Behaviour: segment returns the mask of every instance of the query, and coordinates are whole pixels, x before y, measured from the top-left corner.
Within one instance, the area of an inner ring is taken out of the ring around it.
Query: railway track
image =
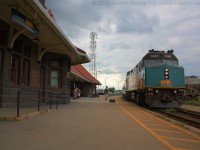
[[[190,111],[192,110],[180,109],[175,109],[175,110],[171,112],[167,112],[163,110],[156,110],[156,112],[161,113],[163,115],[176,120],[186,124],[197,128],[200,129],[200,112]]]

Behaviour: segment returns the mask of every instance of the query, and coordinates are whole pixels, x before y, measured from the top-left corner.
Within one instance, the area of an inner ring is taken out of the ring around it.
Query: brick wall
[[[19,65],[20,66],[18,71],[20,72],[19,74],[18,83],[14,85],[11,81],[11,76],[12,72],[11,70],[12,66],[11,62],[12,54],[14,53],[13,49],[11,49],[7,47],[8,43],[8,40],[9,30],[6,30],[6,37],[7,41],[4,46],[0,44],[0,99],[0,107],[9,107],[16,106],[17,96],[18,90],[19,88],[34,89],[38,89],[40,88],[41,66],[43,66],[45,71],[44,80],[43,82],[44,84],[43,88],[46,90],[50,90],[61,93],[61,98],[60,103],[66,103],[70,102],[70,87],[68,87],[67,80],[67,74],[70,70],[70,66],[71,62],[70,58],[66,55],[62,54],[54,53],[49,52],[45,53],[46,58],[46,62],[45,65],[40,62],[38,62],[38,58],[39,48],[40,48],[39,43],[35,43],[30,39],[24,35],[20,35],[17,39],[18,39],[22,40],[25,44],[30,43],[31,47],[31,57],[29,58],[30,62],[30,66],[28,76],[29,76],[28,85],[24,85],[23,86],[22,81],[23,53],[19,54],[20,60],[21,58]],[[51,62],[55,60],[55,59],[61,61],[61,65],[60,69],[61,73],[61,86],[59,87],[51,87],[51,71],[52,69]],[[29,92],[29,94],[24,94],[22,99],[24,100],[24,106],[31,105],[33,105],[29,100],[38,98],[37,97],[37,93],[33,92]],[[4,23],[0,20],[0,27],[2,28],[4,27]],[[5,28],[8,28],[8,24],[7,27]]]

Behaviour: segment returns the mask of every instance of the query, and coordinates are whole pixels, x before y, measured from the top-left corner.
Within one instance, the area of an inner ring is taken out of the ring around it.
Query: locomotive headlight
[[[177,92],[177,90],[174,90],[174,94],[178,93]]]
[[[158,93],[159,91],[160,90],[155,90],[155,93]]]
[[[168,68],[164,68],[164,77],[165,79],[169,79],[169,69]]]

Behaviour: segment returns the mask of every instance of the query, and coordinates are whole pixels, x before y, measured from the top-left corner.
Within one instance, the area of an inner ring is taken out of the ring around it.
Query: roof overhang
[[[86,82],[93,83],[91,81],[87,79],[72,71],[71,72],[71,78],[73,82],[73,80],[76,81],[82,82]]]
[[[39,41],[39,45],[47,51],[51,52],[64,54],[69,56],[71,59],[71,65],[86,63],[90,62],[90,60],[86,53],[77,49],[66,36],[63,32],[57,25],[53,18],[49,15],[47,11],[38,0],[29,0],[25,1],[21,0],[4,0],[0,2],[1,3],[0,8],[0,14],[4,14],[3,16],[1,15],[0,17],[9,24],[10,24],[23,32],[23,34],[27,35],[29,38],[33,39],[35,38],[33,34],[16,23],[11,22],[10,17],[11,8],[15,8],[16,9],[27,17],[32,21],[33,21],[39,30],[39,35],[38,37]],[[40,56],[37,57],[41,60],[41,56],[45,53],[43,51]]]
[[[79,81],[83,80],[83,82],[87,82],[97,85],[101,85],[101,83],[89,73],[83,65],[79,64],[77,65],[75,65],[71,66],[71,79],[75,81]]]
[[[98,82],[93,82],[87,79],[82,76],[81,76],[78,74],[72,71],[71,72],[71,77],[72,81],[82,82],[86,82],[97,85],[103,85],[99,82],[97,83]]]

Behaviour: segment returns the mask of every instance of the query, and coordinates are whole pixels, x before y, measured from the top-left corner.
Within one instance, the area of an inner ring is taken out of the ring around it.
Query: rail
[[[199,117],[200,119],[200,113],[192,111],[190,111],[182,109],[176,109],[176,111],[175,112],[171,112],[157,111],[158,112],[166,116],[181,122],[192,126],[200,129],[200,122]]]
[[[25,102],[25,101],[21,99],[21,97],[24,93],[25,92],[36,92],[37,98],[31,99],[26,100],[26,102],[29,101],[27,102],[33,101],[31,102],[36,102],[37,100],[37,111],[40,111],[41,103],[41,98],[43,99],[47,99],[47,102],[49,102],[49,106],[51,110],[52,108],[53,101],[54,103],[55,101],[56,109],[58,109],[58,101],[60,98],[61,93],[60,95],[60,93],[51,91],[49,90],[33,89],[18,89],[17,100],[17,117],[21,116],[20,115],[20,106],[22,102]],[[41,92],[45,92],[47,96],[43,97],[41,96]]]

